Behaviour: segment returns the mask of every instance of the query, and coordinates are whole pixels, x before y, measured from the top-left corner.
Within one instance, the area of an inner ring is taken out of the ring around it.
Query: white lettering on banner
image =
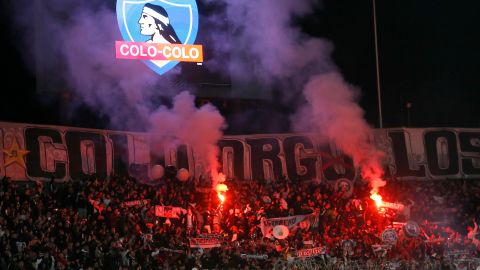
[[[201,45],[175,44],[154,43],[134,42],[126,42],[116,41],[116,57],[119,59],[130,59],[153,60],[169,60],[189,62],[203,62],[203,50]]]
[[[157,50],[156,46],[155,45],[151,45],[145,44],[144,46],[134,45],[123,44],[121,45],[120,46],[120,53],[124,56],[130,56],[128,55],[134,56],[138,56],[155,58],[158,54],[162,54],[162,52]]]
[[[148,134],[54,126],[21,124],[0,122],[0,140],[4,151],[8,151],[12,146],[11,138],[16,138],[21,149],[27,151],[24,155],[25,167],[15,163],[7,164],[0,164],[0,174],[15,180],[27,180],[48,181],[53,173],[59,180],[65,181],[89,175],[109,175],[119,168],[125,166],[131,175],[139,179],[148,178],[149,173],[151,148]],[[480,148],[475,142],[480,140],[480,129],[438,128],[402,129],[380,129],[374,130],[373,142],[385,155],[383,167],[386,168],[386,175],[397,180],[476,179],[480,178]],[[348,176],[335,168],[350,165],[344,162],[327,168],[321,167],[330,164],[332,159],[341,159],[343,154],[335,152],[336,146],[327,146],[312,134],[266,134],[242,136],[225,136],[219,143],[222,147],[220,153],[225,154],[228,148],[228,158],[221,157],[222,166],[229,177],[248,180],[267,173],[273,177],[284,175],[294,177],[305,175],[295,169],[287,171],[288,168],[296,168],[299,161],[309,161],[310,166],[302,169],[308,169],[308,177],[301,181],[319,180],[332,181]],[[158,52],[158,44],[148,44],[143,47],[131,47],[121,43],[118,47],[119,54],[135,54],[139,57],[162,56]],[[193,157],[196,153],[187,145],[183,152],[186,156],[185,160],[189,164],[174,164],[186,168],[195,176],[204,175],[203,166]],[[197,53],[195,49],[167,47],[168,53],[176,56],[195,57]],[[292,145],[306,143],[310,145],[308,154],[293,149]],[[446,140],[448,147],[439,150],[435,145]],[[358,171],[354,171],[347,177],[353,181],[359,177]],[[386,202],[384,206],[399,210],[402,206]],[[263,144],[267,144],[278,153],[286,153],[283,157],[265,148]],[[165,157],[171,151],[176,152],[180,149],[165,149]],[[115,156],[122,153],[116,149],[124,149],[125,157]],[[88,149],[85,149],[84,141],[90,141]],[[266,155],[264,159],[258,159],[256,155]],[[263,166],[266,161],[270,166]]]
[[[274,218],[267,219],[266,221],[269,226],[274,227],[278,225],[284,225],[288,227],[290,229],[300,222],[306,220],[310,221],[312,227],[317,227],[318,225],[318,214],[314,213],[313,214],[305,215],[299,215],[286,217]]]
[[[404,209],[404,205],[399,203],[394,203],[382,201],[382,203],[381,207],[385,208],[389,208],[394,210],[401,211]]]
[[[122,55],[127,55],[128,53],[128,45],[124,44],[123,43],[120,47],[120,51]]]
[[[194,47],[188,49],[187,53],[186,48],[182,47],[183,48],[177,47],[164,47],[162,53],[165,57],[169,58],[171,57],[179,59],[194,59],[198,58],[200,54],[198,49]]]

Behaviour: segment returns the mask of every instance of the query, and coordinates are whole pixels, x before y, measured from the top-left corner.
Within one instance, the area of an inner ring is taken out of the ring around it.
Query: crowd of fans
[[[225,182],[229,189],[222,204],[214,190],[199,185],[198,180],[180,181],[172,176],[150,184],[139,184],[135,178],[127,176],[112,176],[104,178],[77,179],[65,183],[45,182],[21,183],[4,178],[0,184],[0,269],[234,269],[476,269],[480,264],[476,259],[480,253],[480,244],[476,236],[480,207],[480,182],[473,180],[459,180],[416,182],[401,182],[391,181],[379,191],[385,201],[404,204],[404,210],[379,209],[370,198],[370,187],[364,181],[356,181],[350,193],[332,183],[318,182],[301,183],[283,178],[276,181],[246,181],[230,179]],[[313,222],[301,222],[290,228],[288,237],[280,239],[261,230],[267,219],[298,215],[314,216]],[[220,247],[204,248],[190,245],[189,239],[212,235],[220,240]],[[182,210],[174,217],[158,216],[155,206],[172,206]],[[405,222],[416,221],[420,232],[413,236],[405,232]],[[298,251],[320,247],[322,251],[300,259]],[[387,243],[382,234],[388,229],[396,231],[397,238]]]

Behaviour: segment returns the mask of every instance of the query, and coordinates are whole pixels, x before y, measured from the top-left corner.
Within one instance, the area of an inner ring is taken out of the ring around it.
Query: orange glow
[[[372,193],[370,197],[373,201],[374,200],[377,207],[378,208],[380,208],[382,205],[382,196],[377,193]]]
[[[218,184],[216,187],[216,192],[219,193],[228,191],[228,186],[224,184]]]
[[[225,194],[228,190],[228,186],[224,184],[217,184],[215,188],[217,195],[220,200],[221,204],[223,204],[225,200]],[[219,175],[222,176],[222,174]]]
[[[218,197],[220,200],[221,204],[223,204],[225,200],[225,196],[219,193],[218,192]]]

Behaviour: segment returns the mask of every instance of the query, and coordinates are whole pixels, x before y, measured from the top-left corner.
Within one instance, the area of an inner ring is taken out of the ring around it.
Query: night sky
[[[379,43],[381,89],[384,127],[478,127],[480,123],[480,84],[478,78],[480,55],[479,18],[480,2],[471,0],[456,3],[449,1],[427,0],[419,1],[377,0],[377,16]],[[299,19],[298,23],[306,33],[328,39],[334,44],[333,60],[347,81],[361,89],[360,104],[366,113],[365,117],[372,126],[379,127],[375,64],[372,0],[326,0],[310,17]],[[102,119],[97,119],[94,113],[86,108],[79,111],[85,117],[70,119],[61,116],[60,98],[54,97],[51,103],[40,102],[36,94],[36,86],[35,77],[32,73],[33,60],[26,61],[21,52],[20,39],[24,38],[18,30],[12,27],[11,18],[22,14],[10,14],[9,0],[1,0],[0,15],[1,29],[2,73],[1,77],[3,84],[1,94],[0,121],[81,126],[98,128]],[[407,103],[411,103],[411,109],[407,109]]]
[[[420,1],[387,1],[377,0],[377,17],[379,44],[381,89],[384,127],[412,126],[417,127],[479,127],[480,84],[478,76],[480,57],[478,28],[480,24],[478,17],[480,6],[479,1],[466,1],[456,5],[452,2],[430,0]],[[334,57],[335,61],[348,81],[361,87],[363,95],[360,103],[366,112],[366,117],[370,124],[378,126],[378,111],[377,107],[375,73],[372,0],[360,1],[326,1],[323,9],[319,13],[316,23],[320,26],[309,29],[316,34],[332,40],[336,46]],[[409,122],[407,107],[409,101],[411,105]]]

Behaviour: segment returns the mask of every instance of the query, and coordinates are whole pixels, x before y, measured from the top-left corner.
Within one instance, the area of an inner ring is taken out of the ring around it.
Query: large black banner
[[[87,177],[94,174],[104,176],[113,173],[128,173],[141,178],[148,178],[152,167],[157,164],[174,166],[187,169],[191,175],[197,177],[204,174],[202,164],[195,164],[193,150],[187,145],[181,145],[164,153],[151,153],[148,134],[62,127],[6,123],[0,123],[0,148],[3,153],[0,157],[0,177],[7,176],[16,180],[45,180],[53,177],[59,180],[67,180],[74,178]],[[319,180],[324,181],[333,181],[343,177],[354,181],[358,176],[358,170],[354,166],[351,158],[342,154],[334,144],[319,144],[314,134],[263,134],[243,136],[226,136],[219,142],[221,171],[228,177],[240,180],[264,179],[273,180],[283,176],[301,181]],[[386,154],[382,161],[388,179],[407,180],[423,180],[461,178],[480,178],[480,129],[435,128],[415,129],[405,129],[376,129],[370,141]]]

